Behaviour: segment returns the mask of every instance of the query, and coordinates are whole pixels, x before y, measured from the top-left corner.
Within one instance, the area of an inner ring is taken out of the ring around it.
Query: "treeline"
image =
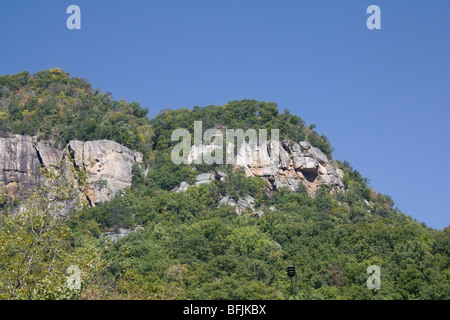
[[[148,111],[135,102],[129,103],[123,100],[117,101],[113,100],[110,93],[103,93],[98,89],[93,89],[90,83],[84,79],[73,77],[57,68],[31,74],[27,72],[9,76],[0,76],[0,132],[33,135],[37,135],[39,139],[52,139],[58,144],[64,145],[71,139],[87,140],[108,139],[118,142],[151,158],[151,150],[163,150],[172,144],[170,138],[173,130],[181,128],[193,129],[194,121],[202,120],[204,130],[219,126],[235,129],[241,128],[245,130],[249,128],[268,129],[280,129],[281,138],[294,141],[307,140],[329,155],[332,151],[328,138],[314,131],[314,125],[307,127],[301,118],[286,111],[280,114],[275,103],[250,100],[233,101],[221,106],[195,107],[191,109],[165,110],[149,120]]]
[[[318,147],[326,154],[331,155],[332,149],[327,137],[323,135],[319,135],[314,129],[315,125],[305,126],[304,122],[299,116],[293,115],[287,110],[282,113],[280,113],[276,104],[272,102],[267,102],[251,100],[232,101],[222,106],[216,106],[200,107],[196,106],[191,109],[165,110],[152,119],[151,123],[155,134],[153,138],[155,149],[162,150],[172,145],[171,138],[171,134],[175,129],[184,128],[189,130],[192,134],[194,130],[194,121],[202,121],[203,130],[210,128],[224,129],[225,128],[246,130],[251,128],[256,129],[278,129],[280,133],[280,139],[299,142],[304,140],[308,141],[314,146]]]
[[[52,139],[57,145],[64,146],[71,139],[85,140],[108,139],[118,142],[134,150],[140,151],[146,155],[151,148],[150,142],[153,135],[146,110],[135,102],[129,103],[123,100],[117,101],[113,100],[110,93],[101,93],[99,89],[93,89],[90,83],[83,79],[74,77],[58,69],[52,69],[31,75],[27,72],[9,76],[0,76],[0,130],[1,134],[12,133],[30,135],[37,135],[39,139]]]

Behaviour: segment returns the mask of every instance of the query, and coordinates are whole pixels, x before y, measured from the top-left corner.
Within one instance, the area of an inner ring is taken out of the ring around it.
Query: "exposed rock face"
[[[217,170],[215,171],[217,180],[224,181],[225,181],[228,175],[225,173],[219,170]]]
[[[300,181],[306,186],[308,191],[313,193],[319,185],[328,185],[334,192],[344,190],[343,177],[343,172],[338,168],[336,163],[330,159],[319,149],[312,146],[306,141],[302,141],[291,145],[282,141],[280,151],[281,164],[278,168],[277,172],[270,172],[270,175],[266,176],[269,181],[272,181],[275,187],[286,186],[295,191],[299,186]],[[254,170],[254,165],[250,163],[247,167],[253,175],[257,175]]]
[[[207,184],[215,180],[225,181],[228,176],[227,174],[219,170],[215,170],[214,174],[210,173],[201,173],[196,176],[195,181],[195,185],[198,186],[203,184]],[[190,184],[186,181],[182,181],[179,186],[171,190],[171,191],[175,192],[179,192],[186,191],[190,186]]]
[[[197,174],[196,180],[196,184],[197,186],[202,184],[209,183],[214,180],[215,180],[215,176],[213,174],[209,173],[202,173],[198,175]]]
[[[39,184],[40,179],[38,174],[39,170],[39,166],[41,163],[37,155],[37,151],[34,145],[36,141],[33,137],[29,136],[16,135],[12,135],[5,138],[0,138],[0,187],[5,187],[9,193],[13,195],[17,194],[19,188],[23,190],[29,190],[34,186]]]
[[[241,214],[246,211],[250,211],[259,216],[263,215],[262,211],[255,211],[255,209],[254,205],[255,199],[249,195],[248,194],[245,198],[239,197],[238,201],[236,201],[232,198],[227,195],[223,197],[222,197],[219,203],[218,207],[225,205],[229,205],[236,208],[235,209],[237,214]]]
[[[285,141],[278,143],[269,140],[266,144],[259,145],[246,142],[242,143],[236,153],[234,165],[244,167],[247,176],[257,176],[267,180],[273,189],[285,186],[296,191],[302,182],[306,187],[308,191],[313,194],[319,185],[328,185],[333,192],[339,191],[344,189],[343,178],[343,172],[337,166],[337,164],[319,149],[311,145],[309,142],[303,141],[296,143],[289,143]],[[201,155],[202,149],[206,150],[206,146],[200,147],[193,146],[189,155],[188,160],[192,161]],[[210,149],[218,146],[209,145]]]
[[[89,201],[93,204],[110,200],[115,197],[118,192],[131,185],[131,173],[133,164],[137,162],[142,162],[142,154],[132,151],[118,143],[108,140],[88,141],[86,142],[73,140],[69,142],[68,147],[73,157],[75,165],[85,170],[87,174],[86,181],[88,185],[87,194]]]
[[[59,170],[63,159],[63,154],[64,154],[63,150],[58,149],[52,146],[55,144],[51,141],[39,141],[36,145],[36,149],[42,165],[47,168],[51,167]]]
[[[177,192],[181,192],[185,191],[189,188],[190,184],[188,183],[189,182],[183,181],[181,182],[179,187],[176,187],[170,191]]]
[[[0,187],[5,187],[10,194],[14,196],[44,182],[40,174],[39,166],[53,169],[66,171],[68,164],[84,170],[86,174],[86,193],[91,205],[104,201],[111,200],[118,192],[131,185],[131,177],[132,165],[137,162],[142,162],[142,154],[134,152],[116,142],[105,140],[83,142],[79,141],[70,141],[65,151],[54,147],[52,141],[37,141],[35,137],[19,135],[11,135],[5,138],[0,138]]]
[[[130,234],[143,229],[143,228],[138,226],[133,229],[120,228],[116,229],[112,229],[107,231],[103,234],[102,233],[101,237],[105,237],[109,238],[112,242],[116,241]]]

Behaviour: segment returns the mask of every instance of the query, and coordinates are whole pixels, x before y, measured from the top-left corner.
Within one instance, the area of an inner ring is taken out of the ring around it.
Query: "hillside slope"
[[[51,140],[54,147],[62,150],[72,140],[86,141],[110,140],[143,155],[142,164],[133,163],[130,184],[119,196],[100,200],[95,207],[86,206],[56,219],[50,212],[61,209],[75,196],[65,176],[54,170],[43,170],[47,183],[37,184],[30,194],[13,200],[5,189],[0,194],[0,267],[0,298],[11,299],[290,299],[291,287],[285,270],[288,265],[295,265],[298,270],[295,285],[298,299],[450,299],[450,228],[440,231],[429,228],[396,209],[391,197],[377,193],[368,186],[368,182],[349,163],[332,160],[332,148],[328,140],[287,110],[280,113],[275,103],[250,100],[233,101],[221,106],[195,107],[191,109],[165,110],[151,119],[139,104],[112,100],[110,96],[92,88],[87,81],[71,77],[57,68],[32,75],[26,72],[12,76],[0,76],[0,131],[3,141],[13,134],[26,135],[38,142]],[[284,169],[266,173],[251,163],[241,166],[226,164],[174,164],[169,155],[176,142],[170,140],[174,129],[186,128],[193,135],[195,121],[203,121],[203,128],[280,129],[280,138],[291,153]],[[371,290],[366,287],[367,267],[378,265],[381,271],[381,290]],[[67,268],[72,265],[80,269],[82,284],[76,291],[67,287]],[[295,166],[297,156],[314,164],[310,167]],[[74,174],[80,174],[78,181],[85,181],[83,166],[74,166]],[[286,184],[275,183],[284,175]],[[18,206],[22,208],[18,214],[10,215]],[[328,174],[328,164],[336,175]],[[322,182],[309,187],[317,179]],[[286,172],[303,175],[288,176]],[[314,173],[313,182],[307,176]]]

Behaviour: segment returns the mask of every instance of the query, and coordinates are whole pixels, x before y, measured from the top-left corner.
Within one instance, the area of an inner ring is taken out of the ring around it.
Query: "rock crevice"
[[[313,194],[321,184],[330,187],[332,192],[336,192],[344,190],[343,177],[343,173],[334,161],[319,149],[313,146],[308,141],[303,141],[291,143],[287,141],[275,142],[269,140],[267,143],[260,145],[251,144],[247,142],[243,142],[237,149],[235,156],[236,160],[234,164],[237,167],[243,167],[247,176],[260,177],[266,180],[270,183],[270,188],[274,189],[285,186],[295,191],[299,188],[301,183],[306,187],[309,193]],[[208,150],[205,146],[199,147],[193,146],[188,157],[191,162],[202,155],[202,150]],[[278,148],[279,152],[274,152]],[[211,148],[216,146],[209,145]]]
[[[56,148],[51,140],[45,140],[37,141],[36,137],[20,135],[10,135],[0,139],[0,188],[4,187],[13,197],[21,194],[45,182],[40,173],[40,167],[48,169],[59,170],[71,179],[68,166],[72,166],[79,172],[85,173],[86,179],[84,189],[87,199],[92,206],[98,203],[110,200],[127,187],[131,186],[132,164],[142,162],[142,154],[132,151],[118,143],[108,140],[86,141],[71,140],[65,149]],[[78,181],[74,181],[77,186]]]

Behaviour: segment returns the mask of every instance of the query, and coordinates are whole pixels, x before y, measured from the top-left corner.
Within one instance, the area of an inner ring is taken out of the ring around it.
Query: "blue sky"
[[[366,0],[316,1],[212,0],[156,1],[50,0],[32,1],[2,0],[0,7],[0,74],[15,74],[26,70],[32,72],[58,67],[74,76],[86,78],[96,87],[113,94],[113,98],[139,102],[153,116],[163,109],[224,104],[232,100],[245,98],[277,102],[280,110],[287,109],[303,118],[307,124],[316,123],[318,132],[327,135],[335,149],[333,158],[347,161],[364,176],[370,179],[370,185],[378,192],[390,195],[402,211],[431,227],[441,229],[450,224],[449,116],[450,2],[446,0],[396,1]],[[81,30],[68,30],[66,8],[73,3],[81,8]],[[368,30],[366,8],[373,3],[381,8],[381,30]]]

